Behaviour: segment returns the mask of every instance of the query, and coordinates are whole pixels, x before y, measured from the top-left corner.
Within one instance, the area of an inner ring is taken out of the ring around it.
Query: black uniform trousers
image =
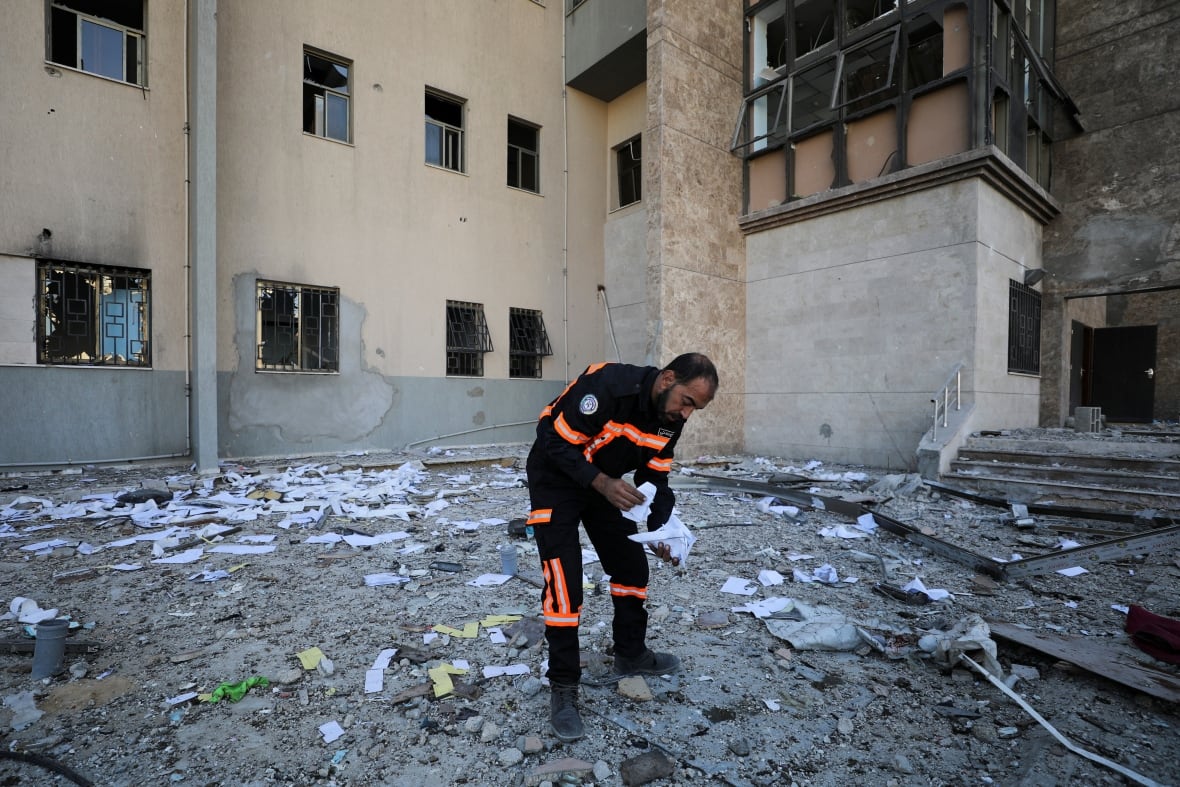
[[[633,658],[642,654],[646,647],[647,612],[645,607],[649,570],[644,546],[626,537],[637,532],[637,524],[624,516],[600,494],[572,483],[534,484],[529,487],[532,509],[529,521],[533,526],[545,581],[542,598],[549,652],[549,677],[552,684],[575,685],[581,676],[578,628],[583,600],[583,569],[578,527],[581,522],[598,555],[604,572],[610,576],[610,588],[614,612],[612,629],[616,655]]]

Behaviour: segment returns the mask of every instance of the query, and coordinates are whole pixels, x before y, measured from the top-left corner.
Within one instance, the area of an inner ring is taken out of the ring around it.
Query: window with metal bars
[[[96,365],[145,367],[151,365],[150,338],[150,271],[79,264],[53,260],[38,260],[37,265],[37,302],[38,312],[37,333],[38,363],[56,365]]]
[[[258,280],[256,290],[257,312],[257,344],[256,369],[262,371],[290,371],[328,373],[339,371],[339,289]]]
[[[447,300],[446,306],[446,375],[451,376],[484,376],[484,354],[493,350],[491,339],[482,304]]]
[[[512,307],[509,311],[509,335],[510,341],[509,378],[542,378],[542,357],[553,355],[541,311]]]
[[[1010,279],[1009,298],[1008,366],[1008,372],[1032,374],[1040,374],[1041,293],[1022,283]]]
[[[145,17],[143,0],[119,0],[115,2],[100,0],[53,0],[48,6],[47,59],[51,62],[81,71],[136,85],[145,85]]]

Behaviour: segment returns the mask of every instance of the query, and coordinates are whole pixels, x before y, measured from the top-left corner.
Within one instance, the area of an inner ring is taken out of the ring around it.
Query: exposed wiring
[[[1061,734],[1015,692],[969,657],[960,653],[959,659],[981,674],[1023,709],[1035,720],[1043,726],[1055,739],[1072,752],[1115,771],[1138,784],[1148,787],[1164,787],[1160,783],[1143,776],[1115,762],[1076,746]]]

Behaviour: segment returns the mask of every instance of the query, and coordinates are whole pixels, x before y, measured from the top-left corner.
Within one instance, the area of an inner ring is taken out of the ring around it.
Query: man
[[[578,634],[583,574],[578,525],[581,521],[610,579],[616,672],[620,674],[664,674],[680,669],[680,660],[672,654],[654,652],[646,646],[648,563],[642,546],[626,537],[637,532],[637,524],[621,514],[646,500],[636,487],[650,481],[657,489],[646,524],[650,531],[662,526],[670,516],[676,500],[667,482],[675,446],[689,415],[711,403],[719,383],[714,363],[700,353],[677,356],[665,369],[606,363],[590,366],[542,411],[526,466],[532,510],[528,522],[533,526],[545,581],[542,598],[548,646],[552,728],[559,739],[573,742],[585,733],[576,702],[581,671]],[[659,543],[652,550],[663,559],[672,561],[669,546]],[[621,477],[634,470],[634,486]]]

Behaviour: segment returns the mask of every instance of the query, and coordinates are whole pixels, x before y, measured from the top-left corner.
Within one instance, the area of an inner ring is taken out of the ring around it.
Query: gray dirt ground
[[[989,681],[961,664],[952,670],[914,645],[922,634],[943,632],[973,615],[1113,648],[1122,665],[1143,665],[1179,681],[1180,668],[1151,658],[1130,643],[1115,605],[1139,604],[1162,616],[1180,618],[1180,553],[1173,548],[1091,565],[1077,578],[1048,573],[990,587],[969,568],[883,530],[858,540],[820,536],[820,528],[853,524],[845,517],[805,508],[795,517],[758,509],[756,496],[693,489],[678,494],[680,516],[698,538],[685,567],[652,566],[649,644],[682,656],[684,672],[628,685],[584,686],[581,703],[589,734],[571,745],[558,742],[547,728],[548,690],[542,686],[543,641],[524,623],[504,623],[509,642],[496,645],[483,625],[459,631],[492,615],[538,616],[540,590],[520,578],[489,588],[466,583],[499,570],[498,546],[516,544],[522,574],[540,578],[533,542],[510,538],[504,522],[527,514],[521,445],[409,454],[317,457],[226,466],[212,483],[178,466],[99,467],[0,476],[0,603],[24,596],[80,624],[71,640],[95,643],[91,653],[67,656],[63,675],[33,682],[31,653],[0,648],[0,742],[7,751],[36,752],[100,785],[401,785],[624,784],[639,755],[663,752],[674,770],[651,784],[810,785],[1117,785],[1135,781],[1069,750]],[[1177,784],[1179,706],[1008,641],[995,640],[1005,677],[1020,674],[1015,691],[1076,747],[1120,764],[1148,784]],[[1042,526],[1023,531],[1001,520],[1006,511],[948,496],[871,469],[808,465],[805,460],[727,457],[683,461],[677,471],[758,480],[790,472],[810,479],[793,488],[860,500],[933,536],[990,557],[1049,552],[1060,538]],[[54,520],[45,508],[146,486],[167,484],[176,505],[254,492],[253,510],[225,502],[213,517],[240,528],[224,544],[247,534],[275,536],[270,554],[209,553],[194,564],[153,564],[152,541],[87,550],[164,529],[137,525],[122,505]],[[773,634],[767,622],[731,608],[773,596],[829,607],[872,631],[895,630],[888,654],[863,645],[839,652],[798,648]],[[581,632],[589,676],[610,665],[610,597],[588,589]],[[918,575],[928,588],[950,590],[950,600],[915,606],[872,592],[884,567],[898,586]],[[315,524],[278,527],[286,515],[273,504],[330,498],[329,490],[345,499]],[[168,700],[258,675],[271,681],[236,703]],[[307,538],[350,528],[372,535],[405,530],[409,538],[363,547],[307,542]],[[72,783],[40,767],[0,760],[0,785]],[[429,669],[460,659],[470,664],[454,692],[435,699]],[[792,569],[811,571],[825,564],[860,581],[833,585],[792,581]],[[366,671],[386,648],[400,648],[383,674],[383,690],[366,693]],[[305,671],[296,654],[317,646],[332,664]],[[719,592],[729,576],[754,581],[750,598]],[[403,575],[408,583],[370,587],[363,577],[380,571]],[[0,638],[28,642],[26,625],[0,620]],[[527,665],[528,674],[483,678],[484,666]],[[763,569],[782,573],[786,583],[767,587],[755,582]],[[217,582],[189,580],[194,573],[235,569]],[[364,511],[397,505],[406,515],[367,518]],[[332,721],[344,729],[341,738],[327,743],[319,728]],[[21,548],[53,538],[67,543],[38,553]],[[455,629],[426,644],[424,634],[440,624]],[[439,560],[462,564],[457,574],[430,568]],[[30,700],[43,715],[30,722],[20,713]],[[591,562],[586,574],[597,588],[602,570]],[[115,570],[119,563],[139,563],[139,571]]]

